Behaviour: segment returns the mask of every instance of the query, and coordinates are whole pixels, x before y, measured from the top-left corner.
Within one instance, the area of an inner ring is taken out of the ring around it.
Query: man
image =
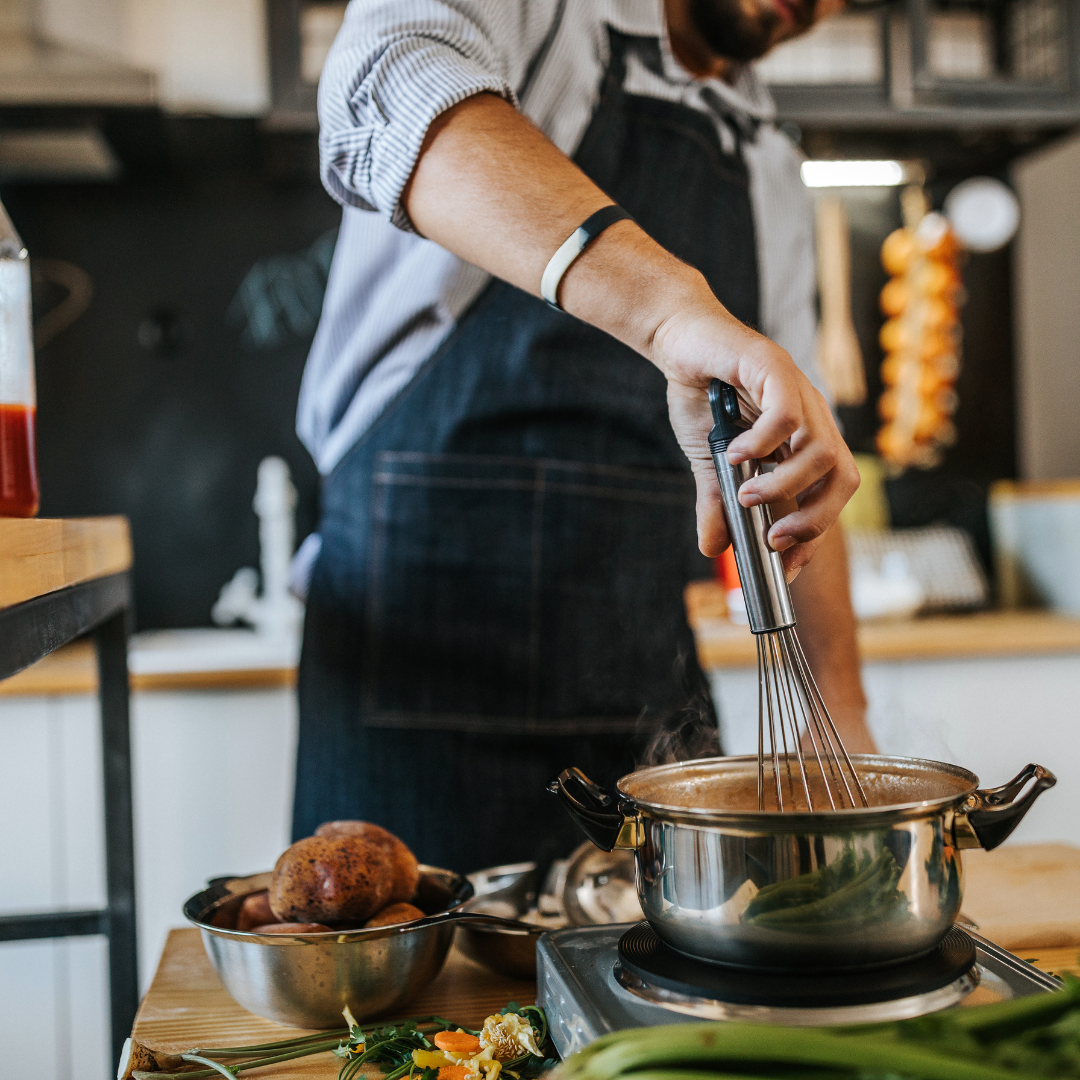
[[[743,485],[741,501],[776,504],[770,540],[798,579],[793,588],[806,652],[850,750],[869,749],[841,537],[831,526],[859,479],[825,401],[774,338],[806,361],[814,329],[812,247],[796,152],[770,122],[771,103],[746,63],[807,27],[837,1],[726,0],[353,0],[319,86],[323,181],[345,208],[322,318],[302,387],[298,428],[324,475],[320,552],[311,579],[300,681],[301,723],[293,832],[302,837],[325,818],[366,817],[392,829],[425,860],[463,870],[526,858],[577,840],[543,786],[570,763],[609,783],[629,770],[653,731],[715,722],[682,603],[695,536],[704,555],[717,556],[728,542],[708,446],[707,382],[717,376],[738,387],[755,422],[728,450],[733,461],[787,452],[775,470]]]

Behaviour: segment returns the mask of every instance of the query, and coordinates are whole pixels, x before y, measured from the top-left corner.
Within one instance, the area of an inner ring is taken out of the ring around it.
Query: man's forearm
[[[785,441],[792,450],[774,470],[746,481],[739,496],[744,505],[801,497],[797,507],[773,524],[769,539],[790,569],[803,565],[858,483],[858,474],[825,402],[783,349],[735,319],[716,298],[704,276],[656,243],[634,221],[622,220],[604,231],[565,272],[559,298],[566,311],[614,336],[656,364],[668,380],[668,404],[672,427],[696,477],[699,544],[706,555],[717,555],[728,542],[707,443],[711,420],[706,393],[711,378],[720,378],[738,387],[760,415],[727,449],[731,463],[770,456]],[[612,200],[522,115],[495,94],[479,93],[447,110],[430,125],[402,201],[416,231],[462,258],[535,295],[551,255],[586,218]]]
[[[414,227],[426,237],[497,276],[537,296],[543,271],[555,250],[589,215],[613,201],[551,142],[501,98],[485,93],[467,100],[438,117],[431,126],[403,200]],[[699,274],[667,252],[630,220],[611,225],[568,270],[561,281],[560,300],[567,310],[647,355],[658,323],[680,293],[709,288]]]
[[[876,746],[865,724],[866,700],[861,677],[861,666],[856,635],[856,621],[851,605],[847,558],[841,526],[837,523],[826,534],[813,560],[790,586],[798,623],[798,634],[818,686],[849,752],[876,752]]]

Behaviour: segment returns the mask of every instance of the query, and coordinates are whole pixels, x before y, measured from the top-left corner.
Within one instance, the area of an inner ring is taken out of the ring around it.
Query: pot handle
[[[958,815],[957,825],[961,827],[957,834],[958,846],[965,847],[979,846],[989,851],[1003,843],[1017,826],[1042,792],[1056,785],[1057,779],[1053,773],[1038,764],[1029,764],[1014,778],[1000,787],[980,790],[975,793],[975,808]],[[1013,801],[1023,788],[1034,778],[1034,782],[1023,798]],[[963,834],[971,831],[967,844],[962,842]]]
[[[589,840],[602,850],[610,852],[615,848],[635,848],[641,845],[642,831],[640,820],[635,816],[627,816],[624,812],[624,802],[618,802],[577,768],[572,767],[562,771],[548,786],[548,790],[557,797]]]

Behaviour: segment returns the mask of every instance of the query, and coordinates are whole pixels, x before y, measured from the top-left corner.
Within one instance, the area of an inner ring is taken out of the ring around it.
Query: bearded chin
[[[739,0],[691,0],[690,14],[695,27],[715,55],[738,62],[749,62],[760,58],[768,52],[779,16],[771,10],[756,17],[746,15]]]

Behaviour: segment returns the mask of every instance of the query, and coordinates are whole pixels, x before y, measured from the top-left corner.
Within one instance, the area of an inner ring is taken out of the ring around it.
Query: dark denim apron
[[[581,839],[544,785],[571,763],[609,783],[631,770],[653,731],[693,718],[716,725],[682,596],[695,554],[694,483],[668,420],[665,379],[652,364],[616,340],[504,282],[493,280],[433,357],[324,482],[321,525],[322,549],[311,580],[300,673],[300,722],[293,836],[306,836],[323,820],[349,817],[375,821],[396,833],[425,861],[461,871],[570,851]],[[740,155],[724,153],[712,119],[689,107],[628,94],[623,88],[629,51],[655,66],[661,62],[657,42],[611,32],[611,57],[599,103],[574,160],[661,245],[702,271],[719,299],[742,321],[757,323],[758,292],[755,238],[746,167]]]

